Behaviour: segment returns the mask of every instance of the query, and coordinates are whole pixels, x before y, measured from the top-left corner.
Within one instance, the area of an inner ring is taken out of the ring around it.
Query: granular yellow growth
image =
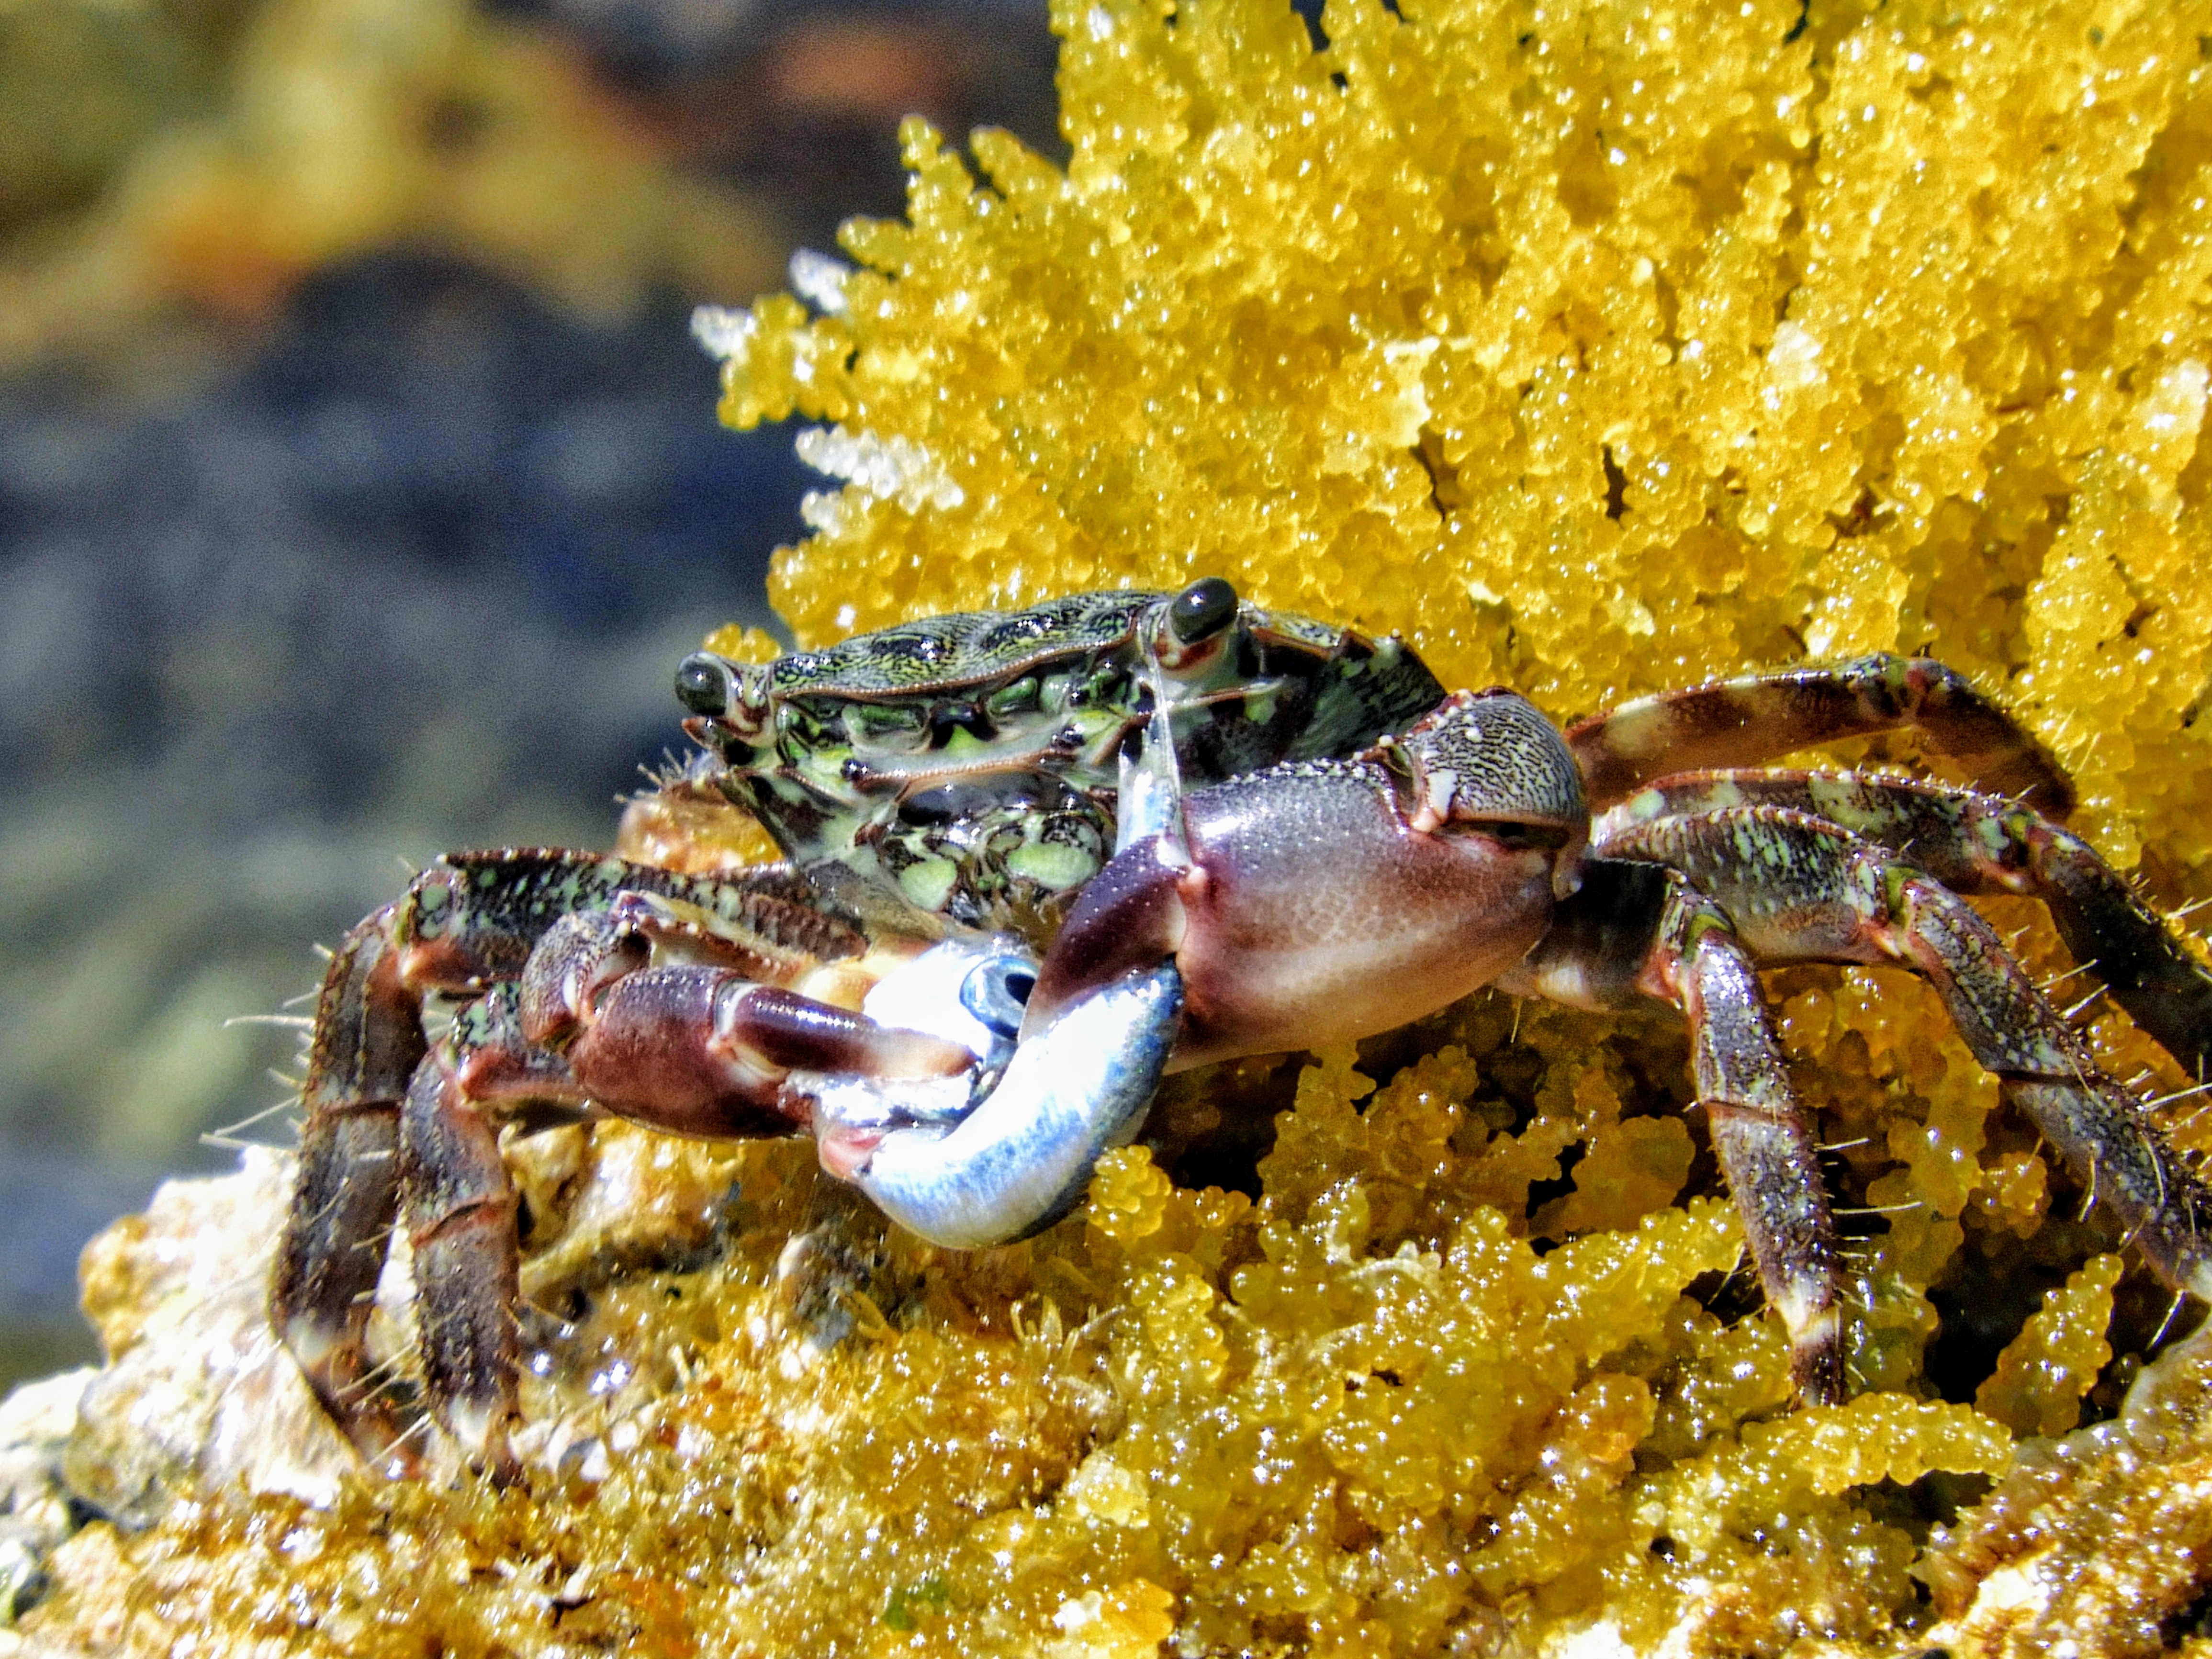
[[[1995,690],[2064,757],[2085,790],[2079,825],[2166,904],[2212,893],[2211,452],[2199,443],[2212,348],[2212,60],[2188,9],[2163,3],[1706,4],[1329,0],[1321,48],[1281,0],[1061,0],[1067,170],[987,132],[965,160],[913,125],[908,221],[851,225],[838,305],[761,300],[727,366],[726,417],[836,422],[810,449],[853,480],[809,501],[813,537],[779,557],[775,594],[804,644],[926,613],[1219,573],[1261,602],[1409,637],[1449,684],[1512,684],[1560,717],[1737,667],[1874,649],[1931,650]],[[2070,1582],[2150,1614],[2068,1626],[2082,1654],[2132,1651],[2195,1595],[2187,1547],[2212,1536],[2208,1412],[2139,1441],[2024,1455],[2013,1438],[2108,1414],[2164,1304],[2116,1273],[2119,1245],[1972,1062],[1931,993],[1897,973],[1797,969],[1769,977],[1783,1031],[1854,1222],[1850,1403],[1801,1411],[1694,1117],[1679,1026],[1485,1000],[1286,1073],[1255,1062],[1174,1085],[1157,1114],[1182,1139],[1109,1158],[1085,1209],[1034,1241],[960,1257],[928,1249],[835,1200],[801,1144],[743,1148],[726,1248],[706,1267],[599,1269],[575,1352],[627,1357],[630,1380],[591,1396],[552,1375],[526,1403],[604,1437],[606,1466],[497,1493],[356,1485],[331,1512],[216,1493],[131,1540],[94,1527],[69,1547],[40,1626],[118,1652],[170,1652],[181,1629],[232,1653],[1070,1655],[1536,1652],[1568,1639],[1769,1655],[1809,1638],[1896,1650],[1947,1616],[2033,1648],[2034,1610],[1976,1624],[1988,1567],[2059,1536]],[[1287,1106],[1243,1194],[1172,1179],[1182,1155]],[[2116,1013],[2092,1029],[2106,1062],[2167,1091],[2185,1081]],[[2172,1551],[2106,1560],[2094,1511],[2118,1493]],[[2032,904],[1993,907],[2039,973],[2063,962]],[[828,1290],[778,1278],[787,1240],[811,1228]]]
[[[2023,1434],[2052,1436],[2071,1430],[2078,1419],[2081,1399],[2112,1355],[2106,1334],[2112,1312],[2113,1290],[2124,1271],[2120,1257],[2105,1253],[2092,1258],[2060,1288],[2050,1293],[2044,1306],[1999,1356],[1996,1368],[1976,1392],[1977,1409]]]

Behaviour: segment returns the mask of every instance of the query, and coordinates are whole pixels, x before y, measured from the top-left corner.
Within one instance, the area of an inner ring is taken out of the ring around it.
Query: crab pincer
[[[1234,1057],[1342,1042],[1397,1026],[1491,981],[1521,959],[1547,928],[1555,901],[1576,890],[1587,822],[1578,772],[1550,724],[1517,695],[1458,693],[1407,732],[1347,762],[1288,763],[1184,795],[1170,823],[1127,846],[1082,894],[1043,965],[1024,1020],[1024,1043],[1051,1032],[1071,1009],[1128,975],[1171,957],[1183,988],[1182,1026],[1169,1070]]]

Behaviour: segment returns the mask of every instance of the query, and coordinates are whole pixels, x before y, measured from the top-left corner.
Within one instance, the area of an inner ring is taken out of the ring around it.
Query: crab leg
[[[404,1468],[412,1461],[400,1448],[404,1425],[367,1383],[364,1337],[388,1235],[398,1206],[400,1103],[427,1047],[413,998],[399,981],[398,951],[391,936],[396,903],[358,924],[333,957],[325,976],[302,1096],[307,1114],[300,1140],[298,1190],[279,1246],[270,1293],[270,1321],[329,1415],[371,1462],[395,1455]]]
[[[1830,665],[1750,675],[1635,700],[1569,727],[1565,738],[1583,770],[1592,808],[1608,806],[1661,776],[1708,767],[1753,765],[1820,744],[1905,728],[1916,729],[1936,751],[1954,758],[1990,792],[2023,798],[2054,817],[2063,818],[2074,802],[2072,785],[2034,738],[1954,671],[1931,659],[1881,653]]]
[[[1958,893],[2012,892],[2043,900],[2072,955],[2106,982],[2115,1001],[2201,1081],[2212,1071],[2212,973],[2169,925],[2087,842],[2021,803],[1941,785],[1778,770],[1700,774],[1668,779],[1618,805],[1601,819],[1593,834],[1601,851],[1609,837],[1655,819],[1749,805],[1780,806],[1827,820],[1885,848]]]
[[[416,1279],[426,1391],[438,1417],[469,1454],[503,1480],[514,1473],[505,1429],[514,1411],[519,1340],[513,1310],[518,1290],[517,1199],[498,1147],[496,1123],[459,1085],[449,1046],[422,1062],[410,1087],[402,1117],[403,1182]]]
[[[401,1418],[367,1385],[366,1328],[391,1227],[403,1204],[416,1249],[430,1402],[473,1452],[500,1467],[514,1394],[511,1314],[516,1253],[512,1195],[497,1155],[497,1128],[510,1118],[586,1117],[617,1112],[677,1133],[728,1137],[789,1133],[805,1125],[805,1101],[781,1102],[784,1079],[797,1066],[902,1077],[948,1075],[974,1066],[974,1053],[955,1042],[894,1030],[763,980],[831,987],[867,944],[854,927],[824,909],[806,880],[775,866],[732,877],[686,877],[592,854],[530,849],[442,859],[416,878],[407,896],[353,929],[325,976],[304,1092],[300,1184],[271,1277],[270,1319],[329,1414],[369,1460],[412,1467]],[[471,995],[437,1051],[426,1054],[420,1002],[430,992]],[[662,946],[679,960],[650,966]]]
[[[1651,861],[1682,872],[1719,906],[1759,960],[1895,963],[1917,970],[1939,991],[1962,1038],[2082,1179],[2126,1221],[2146,1260],[2167,1285],[2212,1300],[2212,1194],[2172,1151],[2142,1103],[2097,1067],[2085,1042],[2042,995],[1979,915],[1922,871],[1832,825],[1787,809],[1753,805],[1654,821],[1611,836],[1611,855]]]
[[[1750,954],[1719,908],[1678,872],[1650,865],[1595,859],[1585,866],[1583,889],[1559,907],[1553,929],[1524,962],[1497,981],[1503,989],[1586,1007],[1617,1010],[1642,994],[1680,1008],[1691,1031],[1693,1072],[1715,1153],[1739,1210],[1762,1286],[1790,1335],[1794,1378],[1805,1397],[1816,1403],[1839,1403],[1844,1393],[1834,1232],[1814,1133],[1789,1078]]]

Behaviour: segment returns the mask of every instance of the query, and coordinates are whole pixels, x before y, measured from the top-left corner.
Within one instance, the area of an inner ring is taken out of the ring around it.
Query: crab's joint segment
[[[399,1108],[382,1102],[313,1116],[302,1130],[298,1200],[280,1248],[270,1304],[272,1321],[325,1411],[368,1461],[378,1464],[402,1443],[405,1425],[374,1390],[368,1376],[365,1335],[384,1255],[384,1240],[398,1203]]]
[[[2011,892],[2041,899],[2075,961],[2093,968],[2123,1008],[2194,1076],[2212,1074],[2212,973],[2171,927],[2081,839],[2033,810],[2008,799],[1938,784],[1784,769],[1709,771],[1670,779],[1617,806],[1600,822],[1601,840],[1642,823],[1737,807],[1772,806],[1824,819],[1881,847],[1958,894]]]
[[[1569,727],[1565,738],[1581,765],[1594,805],[1620,801],[1660,776],[1705,767],[1750,764],[1838,739],[1909,728],[1968,771],[1981,788],[2026,799],[2053,817],[2063,817],[2073,805],[2073,788],[2056,763],[2033,738],[1953,670],[1931,659],[1881,653],[1828,665],[1741,677],[1640,699]]]
[[[1671,976],[1692,1033],[1693,1070],[1714,1152],[1744,1219],[1746,1237],[1764,1290],[1790,1335],[1794,1379],[1803,1397],[1816,1403],[1839,1403],[1844,1395],[1843,1331],[1837,1299],[1838,1264],[1833,1227],[1812,1130],[1788,1077],[1750,955],[1707,902],[1679,884],[1670,898],[1662,951],[1678,964]],[[1669,946],[1674,938],[1685,941],[1678,956]]]
[[[2087,1044],[2045,1000],[1982,919],[1948,891],[1916,873],[1881,929],[1879,940],[1892,954],[1917,969],[1942,994],[1955,1025],[1979,1062],[2002,1080],[2014,1101],[2091,1187],[2099,1202],[2109,1202],[2130,1226],[2131,1238],[2161,1280],[2204,1298],[2212,1289],[2212,1197],[2179,1160],[2142,1103],[2097,1066]]]
[[[2123,1217],[2148,1263],[2165,1283],[2201,1296],[2212,1287],[2212,1194],[2172,1150],[2143,1104],[2099,1067],[2088,1046],[2039,990],[1980,915],[1925,872],[1831,822],[1785,806],[1744,804],[1680,817],[1656,817],[1601,837],[1604,854],[1653,860],[1682,874],[1729,916],[1759,960],[1896,963],[1921,974],[1939,994],[1961,1039],[2081,1179],[2094,1181],[2098,1199]]]
[[[1838,1258],[1831,1212],[1818,1163],[1815,1137],[1790,1081],[1762,995],[1753,957],[1722,908],[1675,870],[1600,858],[1587,865],[1585,884],[1559,909],[1552,930],[1523,962],[1498,981],[1504,989],[1588,1007],[1619,1008],[1644,995],[1680,1007],[1691,1032],[1693,1073],[1715,1153],[1743,1220],[1747,1243],[1763,1289],[1790,1337],[1794,1381],[1805,1398],[1817,1403],[1838,1403],[1844,1395],[1844,1332],[1838,1289]]]
[[[1182,996],[1180,976],[1171,964],[1158,963],[1123,974],[1066,1008],[1048,1030],[1021,1043],[995,1089],[951,1128],[925,1121],[885,1128],[876,1116],[843,1140],[842,1091],[825,1085],[814,1114],[827,1167],[851,1180],[892,1219],[932,1243],[958,1249],[979,1248],[1028,1237],[1062,1215],[1082,1194],[1097,1158],[1132,1137],[1158,1083],[1179,1028]]]
[[[426,1385],[442,1420],[471,1458],[500,1478],[514,1472],[505,1433],[514,1407],[518,1340],[513,1313],[518,1286],[515,1193],[499,1152],[495,1127],[463,1098],[451,1075],[434,1056],[418,1069],[404,1109],[401,1138],[407,1224],[414,1254]]]

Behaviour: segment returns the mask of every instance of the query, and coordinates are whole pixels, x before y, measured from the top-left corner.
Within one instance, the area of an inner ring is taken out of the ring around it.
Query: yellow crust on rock
[[[1281,0],[1060,3],[1068,170],[984,133],[968,162],[913,125],[909,222],[851,225],[840,309],[771,296],[730,329],[725,416],[836,422],[808,452],[855,480],[809,504],[816,535],[779,557],[775,594],[804,644],[919,615],[1218,572],[1264,603],[1408,636],[1450,684],[1514,684],[1560,717],[1740,665],[1874,649],[1929,649],[2000,694],[2075,769],[2087,833],[2169,904],[2212,890],[2212,586],[2203,423],[2212,344],[2212,63],[2190,8],[2163,3],[1740,6],[1329,3],[1322,52]],[[1194,1142],[1253,1109],[1290,1106],[1248,1197],[1176,1183],[1140,1149],[1108,1158],[1086,1209],[1033,1242],[961,1257],[926,1249],[836,1199],[793,1144],[725,1151],[677,1158],[730,1242],[707,1267],[639,1267],[636,1251],[539,1219],[590,1310],[572,1351],[628,1357],[597,1392],[536,1384],[528,1408],[597,1447],[517,1492],[352,1484],[333,1509],[211,1493],[140,1537],[80,1536],[37,1628],[154,1654],[194,1631],[222,1652],[1085,1655],[1652,1650],[1774,1654],[1807,1639],[1892,1652],[1926,1638],[2025,1653],[2047,1614],[2088,1655],[2136,1651],[2197,1595],[2190,1553],[2212,1534],[2201,1414],[2168,1413],[2136,1440],[2094,1429],[2018,1464],[2013,1431],[2063,1431],[2127,1380],[2100,1357],[2136,1296],[2090,1255],[2118,1242],[2070,1218],[2080,1195],[2001,1105],[1923,988],[1895,975],[1791,970],[1770,983],[1845,1202],[1885,1211],[1855,1249],[1851,1403],[1793,1411],[1784,1342],[1741,1290],[1738,1231],[1691,1121],[1679,1030],[1480,998],[1414,1031],[1279,1074],[1255,1063],[1175,1084],[1156,1118]],[[2073,1275],[2037,1326],[1936,1352],[1942,1313]],[[2108,1064],[2183,1083],[2118,1014],[2094,1030]],[[2040,971],[2061,962],[2033,906],[1994,906]],[[2152,1528],[2172,1550],[2100,1555]],[[2193,1350],[2160,1375],[2190,1401]]]

